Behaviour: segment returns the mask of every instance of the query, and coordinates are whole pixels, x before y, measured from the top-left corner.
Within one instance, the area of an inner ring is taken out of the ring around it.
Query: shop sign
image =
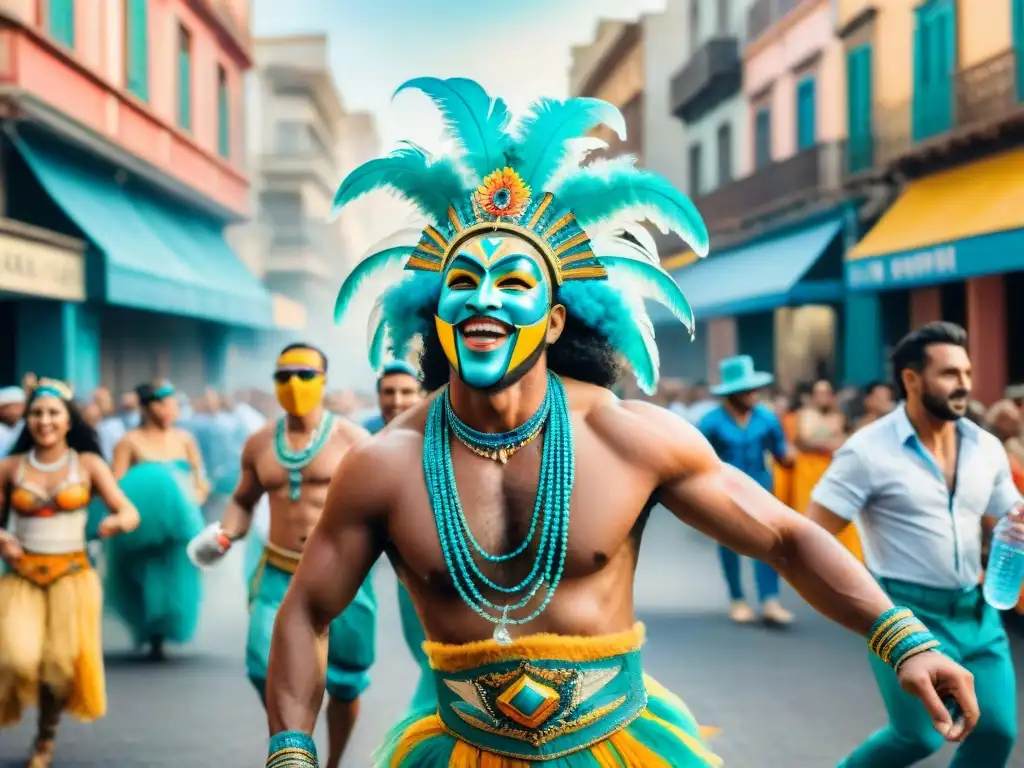
[[[847,266],[848,285],[852,288],[876,288],[907,283],[922,284],[947,280],[958,275],[957,247],[951,244],[900,255],[849,262]]]
[[[0,291],[37,296],[68,301],[83,301],[85,297],[85,278],[84,261],[82,253],[7,233],[0,232]]]

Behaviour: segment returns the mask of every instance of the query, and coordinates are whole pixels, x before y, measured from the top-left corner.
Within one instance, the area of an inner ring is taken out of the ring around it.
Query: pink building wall
[[[806,0],[749,45],[744,52],[743,90],[745,98],[750,106],[749,146],[740,155],[740,175],[746,175],[754,171],[755,114],[763,105],[771,105],[771,140],[772,159],[777,162],[795,154],[797,145],[796,90],[798,81],[807,74],[816,73],[816,129],[818,142],[835,141],[845,136],[845,81],[842,43],[835,37],[831,8],[828,0]]]
[[[107,139],[238,214],[246,213],[248,182],[240,165],[244,157],[242,77],[250,65],[248,31],[238,41],[217,16],[234,12],[232,27],[248,30],[249,0],[148,0],[149,98],[145,103],[126,89],[124,1],[115,0],[78,0],[75,4],[75,47],[68,49],[48,36],[47,0],[20,0],[16,5],[21,26],[0,32],[0,81],[17,85]],[[187,132],[177,127],[178,82],[177,45],[179,23],[184,25],[192,36],[192,130]],[[229,159],[218,155],[217,64],[224,67],[228,81],[230,122]]]

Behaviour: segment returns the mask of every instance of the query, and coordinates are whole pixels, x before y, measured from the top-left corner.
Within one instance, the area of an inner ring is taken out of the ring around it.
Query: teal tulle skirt
[[[134,531],[105,541],[105,563],[104,588],[107,605],[125,622],[138,646],[157,641],[183,643],[191,640],[197,628],[202,598],[202,576],[187,556],[186,548],[189,541],[204,528],[204,519],[190,487],[190,473],[183,462],[139,464],[132,468],[119,484],[140,514],[140,526]]]

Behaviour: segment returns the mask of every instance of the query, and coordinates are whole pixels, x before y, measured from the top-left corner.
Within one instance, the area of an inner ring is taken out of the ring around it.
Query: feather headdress
[[[371,365],[378,368],[387,342],[399,357],[422,327],[409,320],[430,301],[436,302],[444,265],[468,239],[483,232],[504,232],[527,239],[544,255],[557,285],[557,299],[575,317],[607,336],[629,363],[643,391],[655,391],[659,365],[652,324],[643,301],[662,303],[693,334],[694,320],[690,306],[675,280],[661,267],[652,237],[637,223],[644,220],[681,236],[699,257],[708,254],[708,231],[692,202],[658,175],[637,168],[632,157],[596,161],[582,168],[578,165],[594,143],[586,134],[603,124],[625,139],[625,123],[618,108],[592,98],[542,99],[510,130],[511,115],[503,99],[490,97],[480,85],[469,79],[415,78],[397,90],[416,89],[428,95],[438,107],[457,150],[454,157],[435,159],[420,147],[407,143],[387,156],[361,165],[342,182],[334,198],[333,213],[373,189],[387,188],[414,205],[429,221],[421,231],[398,233],[371,249],[343,284],[335,306],[335,322],[342,320],[361,284],[389,270],[415,273],[386,291],[373,312],[369,329]]]

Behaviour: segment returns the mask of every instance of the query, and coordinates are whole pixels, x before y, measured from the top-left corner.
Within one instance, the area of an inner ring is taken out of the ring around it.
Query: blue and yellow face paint
[[[543,256],[534,245],[519,237],[503,234],[499,235],[479,235],[468,240],[446,265],[435,321],[440,341],[450,364],[462,380],[472,388],[487,391],[500,390],[514,383],[532,367],[544,349],[554,292],[550,272]]]

